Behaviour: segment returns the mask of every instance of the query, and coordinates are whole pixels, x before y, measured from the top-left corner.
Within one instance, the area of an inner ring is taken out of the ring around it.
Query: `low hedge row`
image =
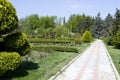
[[[62,46],[34,46],[33,49],[34,50],[49,51],[49,50],[52,51],[50,50],[54,51],[67,52],[74,52],[78,53],[78,49],[74,47]]]
[[[81,40],[73,39],[70,38],[66,39],[67,38],[63,39],[47,39],[35,38],[28,38],[28,41],[31,43],[73,43],[80,44],[81,42]]]

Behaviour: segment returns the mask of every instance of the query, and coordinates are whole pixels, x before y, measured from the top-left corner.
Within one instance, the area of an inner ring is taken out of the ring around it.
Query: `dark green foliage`
[[[90,32],[89,31],[85,31],[82,36],[82,41],[85,42],[91,42],[92,40],[92,36]]]
[[[105,43],[108,45],[112,45],[112,38],[113,37],[109,36],[105,38]]]
[[[114,47],[120,49],[120,29],[119,29],[113,39],[113,43]]]
[[[113,22],[112,30],[110,31],[113,33],[110,33],[114,36],[117,32],[119,30],[120,24],[120,9],[116,9],[115,18]]]
[[[30,44],[26,41],[26,43],[21,47],[17,49],[14,50],[18,52],[19,52],[20,55],[23,56],[30,52],[31,48],[32,48]]]
[[[29,43],[28,44],[27,39],[24,33],[20,32],[16,32],[16,33],[11,34],[5,37],[4,40],[5,46],[7,51],[13,51],[20,52],[18,53],[22,56],[26,54],[30,51],[31,47]]]
[[[12,4],[9,2],[7,1],[9,0],[0,0],[0,35],[3,34],[4,34],[8,33],[12,31],[18,27],[18,19],[16,15],[16,11]]]
[[[51,50],[54,51],[67,52],[74,52],[78,53],[78,49],[73,47],[65,46],[35,46],[37,47],[33,47],[33,49],[41,50],[46,51],[46,50],[51,51]]]
[[[6,51],[5,50],[5,46],[3,41],[0,41],[0,52]]]
[[[17,49],[21,47],[26,43],[27,39],[24,33],[20,32],[16,32],[18,33],[15,33],[8,35],[4,38],[5,46],[9,48],[13,48],[12,49],[14,48]]]
[[[12,53],[5,52],[1,52],[0,55],[0,76],[6,72],[10,70],[15,70],[19,65],[21,61],[20,56],[17,52],[10,52]]]

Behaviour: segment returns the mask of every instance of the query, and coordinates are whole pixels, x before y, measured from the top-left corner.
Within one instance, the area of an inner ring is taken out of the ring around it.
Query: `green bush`
[[[9,1],[10,0],[0,0],[0,34],[1,38],[2,38],[4,39],[0,39],[0,76],[7,71],[12,70],[13,70],[19,66],[20,60],[20,55],[24,55],[28,52],[30,51],[30,47],[29,43],[28,43],[26,38],[24,34],[20,32],[15,32],[18,31],[14,29],[17,29],[18,25],[18,19],[17,17],[15,8],[13,6]],[[18,51],[19,53],[19,54],[17,53]],[[7,53],[8,52],[10,53]]]
[[[6,72],[10,70],[15,70],[19,65],[21,61],[20,59],[20,55],[16,52],[10,52],[12,53],[5,52],[1,52],[0,55],[0,76]]]
[[[20,32],[18,32],[8,35],[4,38],[5,46],[9,48],[13,48],[17,49],[21,47],[26,43],[27,39],[24,33]]]
[[[109,36],[104,39],[104,40],[107,45],[112,45],[112,38],[113,37]]]
[[[113,43],[114,47],[120,49],[120,31],[119,29],[113,39]]]
[[[19,52],[20,55],[23,56],[25,55],[30,51],[31,47],[27,40],[27,39],[24,33],[20,32],[16,32],[16,33],[11,34],[5,37],[4,40],[5,45],[6,49],[6,51],[12,51],[10,52],[16,51],[14,52]]]
[[[16,13],[16,11],[12,4],[7,0],[0,0],[0,35],[3,34],[9,33],[10,32],[14,30],[18,27],[18,19]]]
[[[48,51],[46,50],[50,51],[50,50],[63,52],[74,52],[78,53],[78,49],[74,47],[64,46],[37,46],[32,48],[35,50],[37,49],[38,50]]]
[[[85,31],[82,36],[82,41],[85,42],[91,42],[92,40],[92,36],[90,32],[89,31]]]
[[[30,52],[31,48],[32,48],[30,44],[26,41],[26,43],[21,47],[17,49],[14,49],[14,51],[19,52],[20,55],[23,56]]]

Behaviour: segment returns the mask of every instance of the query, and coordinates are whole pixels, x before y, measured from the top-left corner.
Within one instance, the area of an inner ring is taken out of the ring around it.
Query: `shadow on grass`
[[[29,70],[35,70],[39,68],[38,64],[31,61],[23,61],[19,67],[14,71],[9,71],[1,77],[0,76],[0,80],[11,80],[13,78],[17,78],[26,76],[30,73],[26,72]]]

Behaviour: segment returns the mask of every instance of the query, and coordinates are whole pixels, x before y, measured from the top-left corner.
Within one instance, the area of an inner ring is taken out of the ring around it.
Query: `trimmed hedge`
[[[52,39],[48,39],[34,38],[28,38],[28,41],[31,43],[69,43],[73,42],[77,44],[80,44],[81,42],[81,40],[79,40],[72,38],[64,38]]]
[[[13,33],[9,35],[8,35],[4,38],[5,46],[8,47],[18,49],[18,48],[23,46],[26,42],[27,39],[24,33],[20,32],[15,32],[17,33]]]
[[[72,41],[68,40],[64,40],[52,39],[47,39],[35,38],[28,38],[28,41],[32,43],[70,43]]]
[[[20,56],[17,52],[10,52],[12,53],[4,52],[0,52],[0,76],[6,72],[10,70],[14,70],[19,66],[21,61]]]
[[[63,46],[36,46],[32,48],[35,50],[48,51],[46,50],[50,51],[49,50],[55,51],[66,52],[74,52],[78,53],[78,49],[74,47],[70,47],[66,46],[67,47]]]
[[[11,34],[6,36],[3,40],[4,40],[4,44],[6,49],[6,51],[13,52],[13,51],[17,52],[22,56],[26,55],[31,49],[31,47],[27,40],[27,39],[24,33],[20,32],[15,32],[17,33],[13,33]]]

